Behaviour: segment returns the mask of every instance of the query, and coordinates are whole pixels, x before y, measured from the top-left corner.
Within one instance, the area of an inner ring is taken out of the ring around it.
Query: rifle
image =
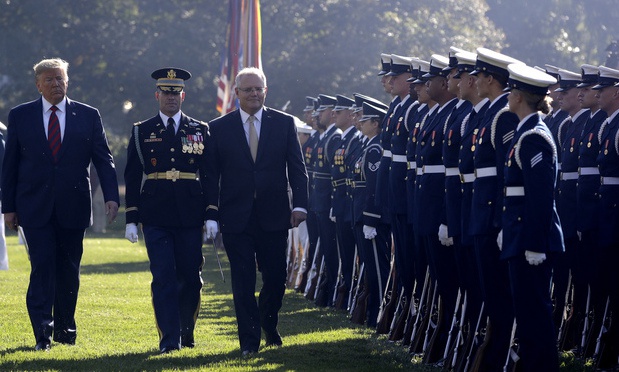
[[[586,307],[585,312],[584,323],[581,337],[580,352],[582,358],[586,358],[589,343],[592,332],[591,331],[592,328],[589,322],[591,314],[590,313],[591,288],[589,284],[588,289]]]
[[[214,254],[217,260],[222,279],[222,280],[225,284],[225,279],[221,263],[218,252],[217,236],[216,238],[211,239],[214,250]]]
[[[506,362],[503,368],[503,372],[515,372],[517,369],[517,365],[520,358],[518,354],[519,349],[519,345],[518,340],[516,337],[517,323],[515,318],[513,324],[511,336],[511,342],[508,351],[507,355]]]
[[[352,315],[354,310],[357,304],[357,300],[360,294],[363,290],[365,290],[364,286],[361,281],[363,279],[364,269],[365,268],[364,263],[362,263],[359,271],[359,275],[357,279],[357,286],[356,286],[354,295],[352,296],[352,300],[349,309],[349,314]]]
[[[318,282],[317,284],[320,269],[318,263],[319,258],[320,260],[320,239],[318,239],[314,254],[314,256],[312,260],[312,264],[309,271],[307,275],[308,276],[305,289],[304,294],[307,299],[311,301],[315,299],[315,292]]]
[[[363,289],[359,290],[362,285],[360,284],[358,285],[358,290],[355,296],[351,310],[351,322],[358,324],[364,324],[366,320],[367,314],[367,301],[369,294],[367,283],[367,275],[364,276],[364,267],[362,263],[359,276],[359,281],[364,280],[365,285],[363,285]]]
[[[426,337],[424,341],[424,354],[423,361],[427,364],[434,363],[438,361],[437,353],[438,349],[437,347],[440,330],[442,326],[443,310],[442,298],[438,295],[436,301],[433,301],[433,311],[430,312],[430,316],[426,333]],[[436,284],[437,288],[438,284]]]
[[[298,269],[294,287],[294,289],[298,292],[305,288],[306,284],[307,272],[306,274],[307,268],[307,261],[309,253],[309,237],[305,239],[302,245],[303,249],[302,255],[300,259],[299,269]]]
[[[293,288],[296,278],[296,272],[299,266],[297,261],[298,259],[300,248],[298,244],[298,228],[291,228],[289,231],[289,243],[287,261],[287,288]]]
[[[454,370],[457,365],[458,361],[458,356],[460,348],[465,344],[465,340],[463,334],[465,331],[466,313],[468,302],[468,293],[469,292],[465,291],[460,319],[458,330],[458,332],[453,349],[452,349],[450,355],[446,355],[447,364],[446,366],[448,370]]]
[[[473,366],[477,365],[477,369],[473,369],[474,367],[470,370],[478,370],[483,354],[485,347],[490,337],[491,329],[490,323],[487,320],[485,329],[482,327],[482,323],[484,312],[485,303],[482,302],[475,330],[470,334],[472,335],[465,364],[464,371],[469,371],[469,366]]]
[[[395,265],[394,254],[392,253],[390,265],[390,271],[389,275],[382,298],[377,319],[377,334],[386,334],[389,332],[390,318],[393,314],[393,308],[395,300],[398,291],[395,279]]]
[[[560,350],[566,350],[566,342],[568,342],[569,332],[567,331],[571,329],[571,322],[573,315],[573,300],[574,292],[572,286],[572,275],[570,270],[568,278],[568,283],[566,292],[565,297],[565,303],[562,316],[561,323],[559,327],[557,341]],[[570,346],[568,349],[572,348]]]
[[[424,333],[426,329],[429,318],[429,309],[428,305],[431,301],[431,294],[435,296],[435,288],[433,288],[433,283],[429,277],[429,269],[426,272],[426,277],[418,310],[413,328],[409,350],[410,354],[415,354],[423,352],[423,345],[422,341]]]
[[[320,307],[324,307],[328,305],[328,300],[327,296],[328,292],[325,287],[327,286],[326,281],[326,275],[325,258],[323,255],[321,262],[319,276],[318,274],[317,282],[314,294],[315,304]]]
[[[410,346],[413,336],[414,329],[416,325],[416,321],[423,302],[426,295],[426,287],[428,286],[429,276],[428,269],[426,266],[426,273],[421,296],[418,300],[414,297],[414,293],[416,293],[417,285],[420,284],[416,282],[411,298],[411,302],[405,324],[403,333],[403,346]]]
[[[602,323],[600,329],[600,331],[596,340],[596,344],[595,351],[593,357],[594,362],[593,364],[597,369],[600,363],[603,351],[604,351],[603,338],[608,331],[609,325],[610,327],[608,316],[608,311],[610,300],[610,296],[608,296],[606,302],[604,314],[602,319]]]
[[[453,350],[452,345],[452,340],[454,340],[454,332],[456,328],[461,328],[460,325],[462,323],[458,323],[458,310],[460,306],[461,296],[461,291],[459,288],[457,296],[456,303],[449,331],[447,340],[443,354],[442,361],[442,365],[449,365],[448,357]]]
[[[20,226],[18,226],[17,229],[18,235],[21,239],[24,245],[25,249],[27,253],[28,258],[30,261],[29,247],[27,241],[23,232],[23,228]]]
[[[342,279],[342,263],[341,258],[338,262],[338,272],[336,278],[336,282],[333,291],[331,302],[334,306],[334,308],[341,310],[343,305],[343,300],[339,298],[341,293],[341,292],[345,291],[345,286],[344,289],[340,288],[344,282]],[[339,242],[336,238],[336,242],[338,257],[341,257]]]
[[[404,311],[404,308],[406,305],[407,300],[404,291],[403,287],[399,295],[393,316],[390,323],[388,334],[388,341],[395,341],[393,338],[393,333],[399,318]]]
[[[350,314],[352,314],[352,306],[354,298],[357,294],[359,290],[360,281],[358,280],[361,278],[356,277],[358,273],[357,271],[358,263],[358,256],[357,245],[355,245],[355,250],[353,262],[353,268],[351,282],[351,287],[349,293],[347,304],[347,308]]]

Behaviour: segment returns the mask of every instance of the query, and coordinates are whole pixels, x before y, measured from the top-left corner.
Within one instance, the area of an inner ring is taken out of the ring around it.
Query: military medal
[[[343,173],[345,171],[345,167],[344,166],[340,166],[339,170],[340,168],[340,173]]]
[[[435,137],[436,131],[433,131],[432,134],[432,139],[431,146],[434,146],[435,144],[435,139],[434,141]]]
[[[607,138],[605,145],[604,155],[608,155],[608,147],[609,141]]]
[[[478,143],[481,145],[483,140],[483,137],[486,127],[484,127],[481,132]]]
[[[511,159],[514,153],[515,148],[513,146],[512,148],[509,155],[508,160],[509,158],[507,165],[509,168],[511,165]]]
[[[397,124],[396,129],[396,135],[398,135],[398,137],[400,133],[399,130],[400,126],[403,119],[403,117],[400,117]]]
[[[590,148],[592,144],[591,145],[592,138],[594,134],[592,133],[590,133],[588,142],[587,147]]]
[[[453,132],[453,131],[454,130],[450,129],[448,137],[448,146],[451,146],[452,142],[451,139]]]
[[[570,152],[571,154],[574,150],[574,148],[575,138],[572,138],[571,143]]]

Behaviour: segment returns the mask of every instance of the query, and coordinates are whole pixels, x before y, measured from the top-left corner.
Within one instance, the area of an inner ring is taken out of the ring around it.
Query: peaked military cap
[[[318,97],[319,103],[320,105],[316,111],[320,112],[325,110],[329,108],[334,108],[336,105],[337,101],[335,97],[322,94],[319,94]]]
[[[538,95],[544,95],[548,94],[548,89],[550,85],[556,84],[557,80],[552,76],[533,67],[528,66],[522,63],[514,63],[507,66],[509,76],[506,90],[516,89],[532,93]]]
[[[336,104],[333,111],[337,111],[350,110],[355,103],[356,102],[352,99],[340,94],[336,94]]]
[[[417,61],[419,70],[417,74],[417,78],[415,80],[409,79],[406,80],[414,84],[426,84],[424,83],[428,80],[425,76],[430,70],[430,63],[431,62],[419,59]]]
[[[469,73],[475,70],[475,67],[477,56],[476,54],[471,52],[463,51],[464,52],[459,52],[455,55],[458,62],[457,67],[458,71],[454,78],[460,78],[461,74],[465,72]]]
[[[599,74],[598,81],[597,85],[593,86],[591,89],[597,90],[602,89],[609,86],[613,86],[619,82],[619,71],[605,66],[599,66]]]
[[[555,92],[559,92],[568,91],[568,90],[576,87],[581,81],[581,75],[564,69],[559,69],[559,88],[555,89]]]
[[[423,75],[423,78],[430,78],[438,76],[446,77],[449,73],[449,69],[447,70],[443,70],[449,66],[449,59],[443,55],[433,54],[430,61],[429,72]]]
[[[306,106],[303,110],[304,112],[313,111],[315,108],[315,102],[318,100],[315,98],[310,96],[306,96],[307,105]]]
[[[381,70],[378,74],[378,76],[382,76],[386,74],[390,71],[391,58],[391,54],[381,53]]]
[[[554,77],[558,82],[559,78],[559,70],[560,68],[549,64],[545,64],[545,72],[550,75]]]
[[[390,76],[396,76],[405,73],[412,73],[411,64],[411,58],[392,54],[391,57],[391,62],[390,71],[385,75]]]
[[[363,102],[363,115],[359,120],[359,122],[367,121],[368,120],[375,119],[379,121],[379,122],[383,120],[383,119],[386,114],[386,110],[374,106],[367,102]]]
[[[184,88],[185,84],[185,80],[189,80],[191,77],[191,73],[183,69],[170,67],[159,69],[154,71],[151,75],[152,78],[157,80],[156,85],[159,90],[166,92],[182,92]]]
[[[524,63],[501,53],[490,50],[486,48],[481,47],[477,49],[477,57],[475,70],[470,73],[473,75],[483,72],[491,74],[496,74],[505,78],[509,77],[509,73],[507,69],[507,65],[514,63]]]
[[[579,88],[583,88],[598,84],[599,69],[598,66],[587,64],[583,64],[581,67],[581,82],[576,86]]]
[[[368,102],[370,104],[374,106],[385,110],[385,112],[388,108],[388,106],[376,99],[359,93],[354,93],[353,96],[355,100],[355,103],[353,107],[353,112],[358,112],[362,111],[364,102]]]
[[[456,54],[461,52],[465,52],[464,50],[454,46],[451,46],[450,49],[448,56],[449,60],[448,66],[444,69],[446,69],[450,71],[455,68],[457,68],[458,62],[458,58],[457,60]]]

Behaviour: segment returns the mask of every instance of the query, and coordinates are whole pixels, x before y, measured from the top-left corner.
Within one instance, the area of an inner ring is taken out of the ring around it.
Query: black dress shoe
[[[181,346],[184,347],[192,348],[195,346],[195,342],[193,336],[182,336],[181,339]]]
[[[160,349],[160,354],[166,354],[170,353],[174,351],[178,351],[180,349],[177,347],[171,346],[173,347],[164,347]]]
[[[51,345],[49,342],[45,341],[40,341],[42,342],[38,342],[35,347],[35,351],[48,351],[51,349]]]
[[[76,334],[75,330],[71,330],[73,331],[54,331],[53,341],[59,343],[69,345],[74,345],[76,340]]]
[[[255,351],[249,350],[243,350],[242,353],[242,357],[247,358],[252,356],[252,355],[256,353]]]
[[[279,347],[283,345],[282,340],[280,334],[276,331],[274,332],[270,332],[266,333],[266,342],[265,346],[269,347],[272,346]]]

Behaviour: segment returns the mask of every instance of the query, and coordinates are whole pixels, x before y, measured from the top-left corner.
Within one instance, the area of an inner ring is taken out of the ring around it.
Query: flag
[[[260,0],[229,0],[228,22],[226,36],[226,45],[221,60],[221,66],[217,90],[217,111],[224,115],[234,110],[238,105],[234,90],[234,80],[239,70],[246,67],[262,68],[261,57],[261,46],[262,42],[261,31]]]

